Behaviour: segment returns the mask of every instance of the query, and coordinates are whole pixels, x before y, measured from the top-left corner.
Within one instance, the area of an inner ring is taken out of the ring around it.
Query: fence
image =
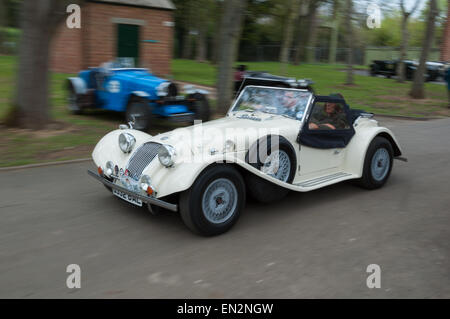
[[[372,60],[387,60],[399,58],[399,49],[394,47],[369,47],[365,48],[353,48],[353,64],[358,65],[369,65]],[[281,45],[258,45],[254,46],[240,47],[239,58],[240,61],[249,61],[260,62],[279,61]],[[299,62],[322,63],[329,63],[329,47],[305,47],[300,49],[302,53]],[[338,48],[336,51],[336,63],[347,63],[348,48]],[[407,52],[407,58],[413,60],[419,60],[421,52],[421,48],[409,48]],[[438,61],[440,52],[438,48],[434,48],[429,52],[428,61]],[[297,51],[297,48],[290,48],[289,61],[294,62]],[[313,57],[312,61],[307,61],[305,55],[308,54]]]

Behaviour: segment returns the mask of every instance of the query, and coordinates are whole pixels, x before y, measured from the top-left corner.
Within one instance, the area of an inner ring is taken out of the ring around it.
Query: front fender
[[[148,134],[141,131],[131,129],[119,130],[121,129],[110,132],[106,135],[98,142],[93,151],[92,156],[94,162],[97,167],[100,166],[104,169],[107,161],[113,161],[114,164],[122,168],[126,166],[131,154],[141,145],[146,142],[150,140],[151,136]],[[130,153],[124,153],[120,148],[118,142],[119,134],[126,132],[131,134],[135,137],[136,141],[135,145],[133,149]]]
[[[206,168],[212,164],[219,162],[230,161],[235,161],[236,157],[241,158],[245,156],[245,152],[238,152],[227,155],[221,154],[213,155],[198,161],[194,160],[190,161],[184,161],[180,163],[175,163],[174,167],[167,168],[161,165],[158,159],[153,160],[147,168],[142,172],[150,177],[157,193],[158,198],[166,196],[175,193],[181,192],[190,188],[197,178],[203,171]]]
[[[66,80],[68,80],[68,84],[72,86],[73,87],[76,94],[86,94],[87,92],[87,85],[85,81],[82,78],[78,77],[71,77]]]
[[[370,126],[368,127],[362,127],[356,130],[356,133],[347,147],[346,154],[346,158],[344,168],[345,171],[355,174],[358,176],[362,176],[365,157],[370,144],[375,137],[380,136],[387,138],[390,142],[394,150],[394,157],[398,157],[403,153],[400,146],[392,131],[385,127],[375,126]]]

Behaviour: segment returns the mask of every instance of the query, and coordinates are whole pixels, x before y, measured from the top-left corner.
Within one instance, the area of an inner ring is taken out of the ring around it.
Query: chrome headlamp
[[[174,163],[175,151],[174,147],[173,147],[169,145],[161,145],[158,152],[158,157],[161,164],[166,167],[171,167]]]
[[[157,95],[161,97],[164,97],[169,95],[169,87],[171,83],[169,82],[163,82],[157,86],[156,91]]]
[[[127,153],[131,152],[136,141],[134,137],[134,136],[129,133],[121,133],[119,136],[119,146],[121,150],[125,153]]]

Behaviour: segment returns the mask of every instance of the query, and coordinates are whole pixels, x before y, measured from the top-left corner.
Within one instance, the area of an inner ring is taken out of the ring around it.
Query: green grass
[[[399,83],[392,79],[355,75],[355,86],[344,85],[346,79],[345,65],[311,64],[303,64],[298,66],[287,65],[285,75],[298,78],[310,78],[315,82],[314,87],[317,94],[326,95],[337,92],[342,93],[352,108],[360,108],[377,114],[410,116],[411,117],[434,117],[449,116],[446,86],[427,82],[425,86],[427,98],[423,100],[413,100],[408,97],[408,93],[411,87],[411,82]],[[215,67],[209,64],[186,60],[173,60],[172,69],[175,79],[182,81],[191,82],[206,85],[215,85],[216,73]],[[235,64],[246,64],[250,70],[261,70],[276,74],[283,75],[282,64],[275,62],[239,62]],[[359,70],[365,68],[358,65]]]

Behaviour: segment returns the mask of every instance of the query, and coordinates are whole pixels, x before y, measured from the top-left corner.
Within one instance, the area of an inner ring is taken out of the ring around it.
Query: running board
[[[318,185],[328,183],[335,180],[342,179],[346,179],[354,175],[350,173],[340,172],[339,173],[335,173],[333,174],[320,177],[305,181],[300,183],[295,184],[293,185],[299,186],[304,188],[308,188],[318,186]]]

